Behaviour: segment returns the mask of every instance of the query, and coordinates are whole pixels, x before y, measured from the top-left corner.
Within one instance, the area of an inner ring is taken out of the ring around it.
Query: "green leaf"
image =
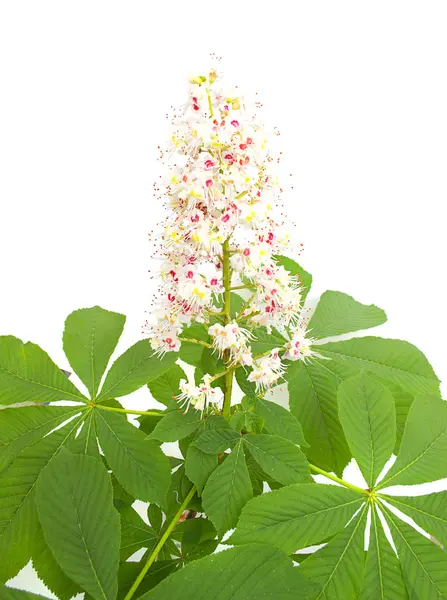
[[[447,492],[443,491],[420,497],[418,496],[413,497],[397,496],[387,496],[386,500],[400,510],[409,516],[422,528],[433,536],[447,548]]]
[[[29,406],[21,408],[8,408],[0,411],[0,471],[6,468],[16,457],[23,449],[31,445],[43,437],[53,429],[79,412],[79,406],[75,407],[37,406]]]
[[[67,317],[63,337],[63,348],[71,366],[90,392],[91,398],[95,398],[103,375],[114,350],[122,333],[126,318],[124,315],[105,310],[98,306],[90,308],[76,310]]]
[[[136,498],[145,501],[163,504],[170,482],[170,466],[167,458],[156,443],[146,439],[144,434],[119,415],[112,412],[97,410],[96,419],[97,431],[101,448],[103,449],[107,461],[121,485]]]
[[[188,448],[186,456],[185,467],[186,475],[196,487],[200,495],[210,475],[216,468],[218,464],[217,455],[208,454],[199,449],[192,443]]]
[[[87,400],[40,347],[30,342],[25,344],[20,340],[12,336],[0,336],[0,404],[9,405],[26,402],[40,403],[64,400],[83,402]]]
[[[175,396],[179,395],[180,392],[179,383],[181,379],[186,379],[186,375],[180,366],[175,363],[171,368],[166,371],[156,378],[151,380],[148,384],[149,391],[154,399],[166,406],[170,404]]]
[[[407,600],[408,596],[403,579],[402,572],[399,562],[391,546],[387,539],[379,520],[376,509],[371,510],[371,521],[370,538],[365,571],[365,576],[362,591],[360,596],[360,600]]]
[[[163,520],[163,514],[161,510],[158,506],[154,504],[150,504],[148,507],[147,514],[150,525],[156,532],[160,532],[162,526]]]
[[[315,360],[305,364],[299,360],[289,365],[286,375],[291,412],[302,425],[305,437],[310,446],[305,452],[311,462],[328,471],[332,471],[341,476],[351,457],[351,453],[348,446],[339,420],[337,396],[339,378],[326,368],[325,361]]]
[[[150,590],[160,583],[164,579],[169,575],[176,570],[178,564],[176,560],[160,560],[160,557],[150,568],[138,588],[138,594],[142,594]],[[139,562],[128,562],[120,564],[119,576],[119,588],[117,600],[124,600],[131,587],[144,566],[144,560]]]
[[[179,352],[177,356],[179,358],[186,363],[195,366],[199,365],[201,363],[202,355],[205,349],[207,349],[202,346],[195,343],[182,341]]]
[[[294,276],[297,276],[301,284],[301,304],[304,304],[306,298],[310,290],[312,283],[312,275],[305,271],[298,263],[287,257],[278,255],[274,257],[278,265],[282,266]]]
[[[255,395],[256,391],[256,384],[248,380],[249,371],[244,368],[240,368],[235,370],[235,377],[238,385],[244,394],[251,395]]]
[[[383,324],[387,320],[385,312],[374,305],[365,305],[355,300],[350,296],[341,292],[333,291],[330,290],[323,293],[310,321],[308,327],[312,337],[319,339],[348,333],[359,330],[363,330]]]
[[[48,600],[46,597],[29,592],[17,589],[15,589],[0,585],[0,600]]]
[[[440,600],[447,597],[447,554],[438,546],[423,536],[409,525],[399,519],[382,505],[391,529],[402,568],[404,579],[411,598],[417,598],[422,600],[435,598]]]
[[[230,292],[230,315],[233,320],[240,315],[239,314],[245,302],[244,298],[235,292]],[[224,307],[223,296],[220,296],[215,303],[215,307],[221,311],[222,311]],[[219,322],[218,318],[214,317],[215,322]],[[250,290],[245,290],[250,293]]]
[[[286,439],[302,447],[308,447],[301,425],[297,418],[286,409],[275,402],[269,401],[264,398],[257,397],[255,403],[256,411],[264,420],[264,424],[269,433]]]
[[[439,381],[423,353],[410,343],[399,340],[374,337],[362,337],[343,341],[324,344],[318,346],[319,353],[328,358],[341,362],[349,368],[365,369],[384,379],[394,382],[411,394],[439,394]]]
[[[158,542],[159,538],[155,530],[146,524],[132,507],[128,506],[120,510],[121,526],[121,540],[120,553],[121,561],[125,561],[142,547],[152,550]]]
[[[311,544],[316,544],[342,529],[351,516],[359,509],[365,498],[356,492],[346,488],[336,486],[312,483],[299,483],[276,490],[251,500],[243,510],[236,529],[229,542],[234,544],[261,543],[271,544],[289,553]]]
[[[410,409],[404,433],[398,458],[378,487],[382,488],[386,486],[402,484],[411,485],[428,482],[447,477],[447,403],[436,397],[424,396],[415,399]]]
[[[35,486],[42,469],[52,461],[68,438],[79,426],[80,419],[75,418],[52,434],[45,437],[38,442],[23,450],[5,471],[1,474],[0,485],[0,581],[6,581],[16,575],[28,562],[34,549],[35,541],[40,529],[34,501]]]
[[[266,474],[283,485],[304,482],[312,482],[308,464],[305,456],[300,449],[289,441],[278,436],[257,434],[244,436],[244,441],[245,445],[249,450],[253,457],[259,464]]]
[[[78,593],[82,593],[82,589],[71,580],[64,572],[59,565],[50,549],[46,543],[43,536],[43,532],[40,532],[35,548],[32,555],[32,564],[38,576],[49,590],[55,594],[61,600],[69,600]]]
[[[192,434],[201,425],[201,413],[191,408],[185,414],[180,408],[176,408],[169,412],[159,421],[148,438],[158,440],[164,442],[172,442],[180,440]]]
[[[100,458],[100,454],[96,435],[95,416],[95,410],[89,410],[82,424],[82,427],[80,431],[75,431],[64,446],[74,454],[87,454],[96,458]]]
[[[166,411],[160,411],[156,409],[151,409],[151,413],[157,413],[159,414],[142,415],[138,417],[137,416],[137,420],[140,424],[139,429],[148,436],[152,433],[155,428],[160,421],[160,418],[162,418],[166,415]]]
[[[229,429],[214,429],[212,430],[208,430],[200,434],[193,444],[195,446],[206,454],[220,454],[232,446],[236,441],[241,439],[241,436],[234,431]]]
[[[271,547],[260,545],[248,545],[244,547],[229,549],[193,562],[169,577],[148,593],[142,596],[139,600],[202,600],[206,599],[233,600],[260,600],[268,596],[277,600],[310,600],[314,598],[318,587],[304,579],[298,569],[294,568],[292,562],[286,555]]]
[[[189,326],[183,329],[182,334],[181,332],[181,337],[203,341],[211,344],[211,337],[208,333],[208,329],[203,323],[194,322]]]
[[[260,327],[253,330],[252,333],[255,338],[251,344],[252,355],[263,354],[273,349],[279,348],[285,345],[288,340],[276,330],[273,328],[270,334],[265,327]]]
[[[232,451],[211,475],[208,480],[204,489],[202,498],[204,510],[211,520],[220,535],[235,526],[242,509],[253,494],[251,482],[245,460],[242,440],[235,445]]]
[[[194,343],[182,341],[178,357],[179,356],[184,362],[195,366],[200,364],[202,355],[204,351],[204,346]],[[180,336],[182,338],[200,340],[211,344],[211,339],[205,326],[199,323],[194,323],[183,330]]]
[[[356,460],[368,485],[372,489],[383,468],[393,452],[396,436],[396,419],[394,399],[390,391],[365,372],[346,381],[340,385],[338,392],[339,416],[353,456]]]
[[[346,528],[324,547],[313,554],[304,562],[300,569],[306,577],[322,586],[322,590],[315,596],[315,600],[356,600],[359,596],[363,581],[365,560],[364,543],[364,537],[367,511],[366,506],[358,517],[357,515]]]
[[[178,524],[173,531],[172,536],[175,540],[181,542],[181,552],[182,560],[186,563],[196,560],[214,552],[218,544],[216,537],[216,532],[210,520],[205,518],[192,518],[184,521]]]
[[[109,477],[99,460],[86,455],[75,455],[63,449],[42,472],[36,487],[36,503],[45,538],[55,557],[66,574],[97,600],[115,600],[117,592],[117,576],[119,560],[120,522],[118,513],[113,506],[112,488]]]
[[[414,396],[404,390],[399,386],[391,382],[383,380],[380,380],[382,384],[386,386],[391,392],[394,398],[396,417],[396,442],[393,454],[398,455],[405,425],[410,408],[414,400]]]
[[[162,358],[155,356],[153,351],[150,346],[149,340],[145,339],[138,342],[132,346],[113,363],[101,388],[98,400],[120,397],[129,394],[157,378],[163,373],[171,368],[178,357],[177,353],[169,352]]]

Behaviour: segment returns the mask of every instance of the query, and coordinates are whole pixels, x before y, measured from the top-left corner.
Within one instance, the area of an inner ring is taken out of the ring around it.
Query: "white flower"
[[[284,359],[293,361],[300,360],[306,361],[317,353],[310,348],[315,341],[315,339],[306,337],[306,332],[305,328],[298,326],[293,332],[291,341],[286,346],[286,352],[284,355]]]
[[[180,402],[180,406],[185,407],[186,412],[191,406],[202,413],[206,411],[211,404],[216,405],[218,408],[221,404],[223,399],[223,391],[219,388],[214,388],[211,386],[212,378],[210,374],[205,374],[199,385],[195,385],[195,382],[189,379],[188,380],[180,379],[180,386],[181,393],[176,397]]]
[[[279,378],[280,378],[284,371],[278,352],[279,352],[278,348],[271,351],[269,356],[260,358],[255,361],[252,372],[248,375],[248,381],[256,383],[256,391],[264,390],[275,385]]]
[[[298,324],[301,312],[301,291],[297,279],[276,262],[275,257],[283,254],[293,240],[282,216],[276,217],[275,205],[281,191],[271,167],[276,162],[269,153],[264,128],[254,114],[248,110],[237,89],[225,90],[213,70],[206,75],[191,76],[187,103],[177,111],[172,123],[172,132],[167,152],[161,151],[161,158],[168,163],[169,175],[154,186],[154,195],[169,206],[170,214],[158,239],[153,238],[157,257],[161,260],[159,296],[155,313],[156,324],[145,327],[157,355],[179,351],[182,328],[194,322],[209,324],[211,317],[221,315],[221,301],[224,290],[223,267],[224,241],[229,250],[230,271],[240,275],[237,287],[249,280],[250,293],[245,298],[243,313],[230,322],[211,326],[208,330],[214,348],[227,366],[246,366],[253,367],[248,379],[255,382],[258,390],[273,386],[284,371],[277,350],[260,359],[253,359],[251,329],[254,325],[284,329]],[[204,412],[210,405],[219,406],[222,392],[211,385],[211,376],[207,375],[199,385],[189,380],[182,381],[180,402]],[[304,360],[315,354],[310,345],[314,341],[297,328],[286,348],[285,359]]]
[[[223,356],[225,350],[230,350],[230,363],[248,365],[252,363],[251,352],[247,346],[248,341],[253,338],[252,334],[245,329],[241,328],[237,322],[234,321],[226,325],[216,324],[208,328],[208,332],[213,338],[213,346],[218,350],[219,358]]]

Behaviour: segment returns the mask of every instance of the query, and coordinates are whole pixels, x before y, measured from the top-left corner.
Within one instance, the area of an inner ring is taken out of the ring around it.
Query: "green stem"
[[[238,316],[238,320],[243,313],[251,303],[257,293],[257,291],[255,291],[250,297],[247,301],[245,301],[240,310]]]
[[[207,348],[211,348],[214,347],[210,344],[204,341],[195,339],[193,338],[187,338],[179,337],[178,339],[183,342],[186,342],[195,344],[203,346]]]
[[[242,285],[230,288],[231,290],[232,291],[244,289],[252,289],[254,286],[254,284],[248,284],[246,285]]]
[[[224,296],[224,303],[223,312],[227,323],[231,322],[231,297],[230,293],[231,287],[231,276],[229,256],[229,237],[224,242],[222,247],[223,251],[223,274]]]
[[[223,308],[224,318],[227,324],[231,322],[231,278],[230,259],[229,236],[224,242],[222,247],[223,261],[223,274],[224,296],[224,304]],[[224,372],[225,380],[225,384],[224,401],[222,411],[223,416],[228,419],[230,415],[231,400],[234,368],[231,368]],[[229,351],[226,351],[226,358],[229,359]]]
[[[309,464],[310,470],[314,472],[322,475],[329,479],[338,483],[363,495],[369,495],[369,492],[366,490],[356,486],[342,479],[315,466],[316,465]]]
[[[240,319],[238,317],[237,322],[240,323],[241,323],[254,317],[262,313],[260,312],[262,311],[257,311],[255,312],[248,314],[250,315],[245,316]]]
[[[212,102],[210,91],[208,87],[206,89],[208,100],[209,108],[210,112],[210,116],[213,117],[214,115],[213,107]]]
[[[157,557],[157,556],[169,537],[172,531],[178,522],[183,512],[187,507],[196,492],[196,487],[193,486],[176,513],[156,546],[150,555],[145,565],[127,594],[123,600],[130,600],[134,595],[137,589]]]
[[[156,416],[161,418],[165,415],[159,412],[153,411],[147,411],[133,410],[117,408],[105,406],[101,404],[96,404],[95,407],[102,410],[110,411],[114,412],[130,414],[143,415]]]

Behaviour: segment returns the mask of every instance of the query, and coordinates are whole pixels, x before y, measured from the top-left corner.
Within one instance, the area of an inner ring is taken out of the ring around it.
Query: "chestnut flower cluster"
[[[217,355],[224,360],[228,368],[242,367],[251,369],[248,379],[256,384],[257,390],[264,390],[276,384],[284,371],[279,352],[288,360],[303,360],[312,356],[312,340],[307,337],[301,318],[301,294],[299,281],[275,260],[291,243],[285,226],[275,220],[275,206],[280,192],[277,179],[269,169],[273,160],[267,148],[265,132],[236,90],[225,91],[213,70],[206,76],[190,78],[188,103],[174,116],[169,149],[169,172],[160,195],[167,202],[170,212],[161,237],[161,283],[159,305],[155,313],[156,323],[147,326],[153,350],[159,355],[180,349],[182,330],[193,322],[210,324],[208,331]],[[220,390],[211,386],[212,377],[206,374],[200,384],[182,380],[179,401],[203,411],[211,404],[221,403]],[[277,328],[288,333],[291,340],[286,347],[273,350],[268,356],[255,356],[250,348],[255,327]],[[248,296],[236,318],[231,318],[228,303],[231,286],[241,287]]]

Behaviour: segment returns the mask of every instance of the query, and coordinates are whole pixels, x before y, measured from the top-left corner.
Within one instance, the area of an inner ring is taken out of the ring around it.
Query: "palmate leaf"
[[[435,397],[423,396],[415,399],[410,409],[405,428],[398,457],[394,464],[378,487],[380,488],[402,484],[410,485],[428,482],[447,477],[447,403]]]
[[[270,434],[276,435],[288,440],[302,447],[309,447],[305,439],[302,427],[296,417],[283,407],[273,402],[260,397],[256,397],[255,402],[255,411],[263,418],[265,427]]]
[[[283,553],[271,547],[263,545],[248,545],[243,547],[230,549],[193,562],[166,579],[150,592],[142,596],[141,600],[203,600],[219,598],[219,600],[258,600],[269,597],[279,600],[309,600],[314,598],[319,586],[307,581],[292,564],[291,560]]]
[[[383,310],[373,305],[368,306],[360,303],[350,296],[341,292],[329,290],[323,293],[309,323],[308,328],[312,337],[319,339],[330,337],[378,326],[386,322],[386,315]]]
[[[391,546],[379,521],[377,512],[374,508],[371,512],[371,518],[370,539],[366,564],[365,569],[365,575],[360,600],[407,600],[408,596],[406,588],[403,579],[402,571],[398,559]]]
[[[116,359],[107,374],[98,396],[98,402],[108,398],[116,398],[129,394],[143,386],[153,379],[157,378],[173,366],[178,357],[177,353],[169,352],[162,358],[155,356],[148,340],[141,340],[132,346]]]
[[[15,589],[0,585],[0,600],[48,600],[46,597],[29,592],[23,590]]]
[[[236,525],[237,520],[243,507],[252,496],[253,492],[251,482],[246,464],[242,439],[235,446],[219,467],[213,471],[207,482],[203,491],[202,499],[204,510],[211,520],[219,534],[222,534]]]
[[[158,559],[151,567],[143,579],[138,588],[138,598],[141,598],[140,594],[147,592],[153,588],[169,575],[177,570],[179,564],[179,560],[162,560]],[[118,587],[119,585],[117,600],[124,600],[131,587],[140,573],[144,565],[144,558],[141,562],[129,562],[121,563],[118,576],[119,580]]]
[[[209,454],[205,453],[193,444],[191,444],[188,448],[186,456],[185,467],[186,474],[189,479],[197,488],[200,495],[210,475],[216,468],[218,464],[218,460],[217,455]]]
[[[312,555],[305,561],[300,569],[304,576],[313,581],[319,583],[322,587],[321,591],[315,596],[315,600],[357,600],[363,581],[365,559],[364,544],[364,535],[367,511],[366,506],[361,511],[360,516],[356,516],[345,529],[323,548]]]
[[[38,403],[66,400],[81,402],[85,403],[86,399],[40,347],[29,342],[25,344],[19,339],[12,336],[0,336],[0,404],[11,405],[17,403],[29,402]]]
[[[254,458],[264,471],[268,475],[275,480],[284,485],[302,482],[310,482],[312,481],[307,460],[300,449],[289,441],[277,436],[271,435],[255,434],[244,436],[244,443]]]
[[[71,366],[90,392],[91,398],[95,398],[100,384],[101,379],[123,330],[126,319],[124,315],[105,310],[98,306],[76,310],[67,317],[63,337],[63,348]]]
[[[100,453],[98,445],[96,433],[95,416],[96,412],[93,410],[89,410],[84,419],[80,430],[74,431],[66,443],[65,446],[68,450],[74,454],[86,454],[94,457],[95,458],[100,458]]]
[[[121,561],[125,561],[140,548],[145,547],[151,551],[155,546],[159,539],[156,531],[145,523],[138,514],[130,505],[120,510],[121,528],[121,538],[120,553]]]
[[[223,452],[234,445],[237,441],[241,439],[241,436],[232,429],[212,429],[203,432],[194,440],[193,445],[206,454],[219,454]]]
[[[423,536],[412,527],[398,518],[388,509],[382,505],[395,542],[400,562],[402,566],[403,576],[407,587],[411,592],[410,597],[421,599],[442,599],[447,597],[447,554],[438,546]]]
[[[42,532],[40,532],[36,541],[32,556],[32,564],[38,576],[49,590],[55,594],[61,600],[68,600],[77,594],[82,592],[82,589],[69,578],[60,567],[47,543],[46,543]]]
[[[447,547],[447,492],[443,491],[438,493],[434,493],[427,496],[410,497],[400,496],[387,497],[387,500],[394,506],[412,518],[420,526],[426,531],[435,537],[445,547]]]
[[[186,380],[186,376],[180,365],[175,364],[159,376],[148,383],[149,390],[154,399],[163,404],[168,405],[172,402],[173,398],[180,393],[179,383],[182,378]]]
[[[40,531],[34,499],[36,483],[44,467],[50,463],[57,455],[66,441],[79,426],[80,418],[75,418],[52,434],[45,437],[36,443],[24,449],[2,474],[0,482],[0,581],[6,581],[15,576],[22,567],[28,562],[35,547],[36,539]]]
[[[289,554],[305,546],[321,542],[344,527],[349,518],[359,509],[365,498],[354,491],[345,488],[312,483],[297,483],[252,499],[244,508],[234,533],[231,537],[231,542],[238,545],[249,543],[265,543],[273,545]]]
[[[21,408],[8,408],[0,411],[0,471],[6,468],[16,457],[23,449],[37,441],[59,425],[79,412],[79,407],[66,407],[29,406]]]
[[[255,338],[251,344],[251,349],[254,355],[266,353],[273,349],[280,348],[286,344],[288,340],[280,333],[274,329],[269,333],[265,327],[260,327],[253,330],[252,333]]]
[[[339,419],[338,412],[337,392],[340,379],[325,367],[327,361],[315,360],[305,364],[300,361],[290,364],[285,375],[288,385],[290,408],[291,412],[303,427],[304,435],[310,447],[304,450],[310,461],[325,469],[341,475],[351,456]]]
[[[36,486],[36,504],[46,540],[54,555],[65,573],[77,583],[96,600],[115,600],[117,592],[117,576],[119,560],[120,528],[119,514],[113,506],[112,488],[109,477],[99,460],[86,455],[73,455],[64,448],[43,471]]]
[[[149,439],[153,439],[165,442],[172,442],[180,440],[188,436],[198,429],[202,422],[201,413],[193,409],[188,410],[186,413],[176,406],[174,409],[169,411],[162,419],[160,419],[152,432],[149,436]]]
[[[163,504],[170,482],[170,467],[168,459],[163,453],[156,442],[146,439],[145,435],[120,415],[112,412],[98,410],[95,419],[100,445],[114,474],[123,487],[136,498],[141,500]]]
[[[439,381],[423,353],[410,343],[400,340],[366,336],[343,341],[323,344],[318,346],[318,350],[323,356],[344,364],[349,368],[363,369],[372,372],[383,379],[392,381],[413,395],[422,394],[430,394],[439,395]]]
[[[373,487],[378,477],[394,449],[396,436],[396,421],[394,400],[391,392],[377,381],[363,373],[341,384],[338,391],[339,416],[353,456],[356,460],[369,487]]]

